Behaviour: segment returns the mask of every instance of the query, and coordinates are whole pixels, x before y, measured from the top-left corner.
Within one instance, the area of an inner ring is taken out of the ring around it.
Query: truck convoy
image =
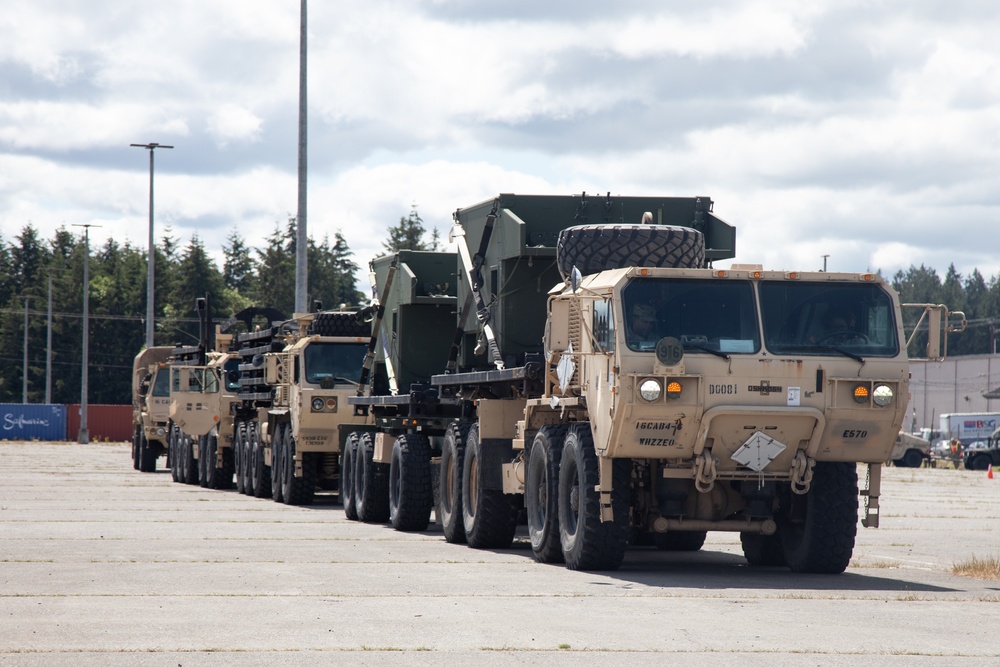
[[[734,229],[715,216],[710,198],[502,196],[456,212],[450,237],[458,247],[452,274],[414,252],[372,262],[382,312],[373,321],[373,368],[384,367],[394,389],[382,394],[362,386],[349,403],[373,422],[353,429],[344,451],[346,516],[418,531],[427,525],[435,496],[445,539],[483,549],[510,545],[521,511],[525,511],[533,554],[539,562],[564,562],[570,569],[615,569],[630,541],[652,541],[663,548],[698,549],[709,530],[739,532],[745,556],[752,565],[785,565],[798,572],[843,572],[852,557],[859,509],[857,463],[866,465],[862,525],[878,526],[881,465],[889,458],[906,410],[909,370],[898,297],[878,274],[766,271],[755,265],[712,270],[707,263],[735,256]],[[941,306],[928,309],[932,331],[948,316]],[[455,337],[444,335],[450,317]]]
[[[891,455],[908,401],[909,368],[898,295],[876,274],[770,271],[753,264],[714,270],[712,261],[735,257],[735,229],[714,215],[711,198],[502,195],[455,212],[451,234],[458,252],[403,251],[371,262],[374,296],[370,325],[347,313],[315,313],[234,337],[230,350],[239,360],[239,403],[234,407],[235,481],[239,491],[291,503],[309,502],[316,487],[338,489],[348,519],[390,524],[399,531],[424,530],[433,511],[447,541],[484,549],[508,547],[523,516],[536,560],[583,570],[616,569],[629,543],[652,543],[663,549],[699,550],[708,531],[738,532],[750,565],[784,565],[797,572],[840,573],[850,564],[860,509],[863,526],[878,527],[881,468]],[[928,357],[937,357],[952,315],[943,306],[927,305]],[[864,464],[865,481],[859,491],[857,464]]]

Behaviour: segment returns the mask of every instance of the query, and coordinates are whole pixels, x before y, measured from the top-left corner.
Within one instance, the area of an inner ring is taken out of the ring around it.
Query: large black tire
[[[233,447],[223,448],[223,463],[222,467],[216,470],[217,480],[217,485],[213,488],[223,489],[228,490],[234,488],[235,458],[235,450]]]
[[[271,495],[272,500],[276,502],[283,502],[282,487],[283,472],[282,467],[284,460],[285,431],[290,429],[290,425],[283,423],[275,425],[275,430],[273,434],[271,446],[272,450],[272,459],[271,470],[272,474]]]
[[[284,429],[281,452],[281,474],[280,481],[282,500],[286,505],[310,505],[314,502],[316,487],[316,472],[310,455],[304,455],[302,464],[303,472],[302,477],[296,477],[294,459],[296,452],[296,442],[292,432],[291,425],[287,424]]]
[[[150,473],[155,472],[156,467],[157,453],[155,447],[150,443],[143,432],[140,442],[140,461],[139,468],[140,472]]]
[[[355,492],[355,464],[358,450],[359,436],[358,432],[351,432],[347,437],[341,458],[340,499],[347,519],[354,521],[358,520]]]
[[[843,572],[849,564],[855,543],[858,517],[858,489],[856,464],[840,462],[818,462],[815,467],[809,492],[803,496],[790,495],[790,506],[780,517],[779,532],[787,565],[795,572],[837,574]]]
[[[235,425],[234,430],[234,439],[233,446],[236,489],[239,494],[246,494],[246,460],[245,453],[246,431],[246,422],[242,421],[238,421]]]
[[[442,454],[440,464],[438,504],[437,511],[437,520],[441,525],[445,540],[450,543],[466,543],[466,536],[463,522],[462,499],[462,465],[464,457],[465,445],[471,424],[455,422],[450,425],[446,432],[442,446]]]
[[[374,462],[374,438],[372,433],[363,433],[359,441],[355,467],[355,498],[359,520],[368,523],[385,523],[389,517],[388,480],[388,464]]]
[[[271,496],[271,468],[265,462],[265,448],[261,437],[259,424],[252,421],[250,431],[250,459],[252,495],[258,498],[266,498]]]
[[[331,336],[363,337],[367,338],[371,336],[371,324],[358,319],[353,313],[335,312],[316,313],[313,321],[308,328],[308,333],[312,335]]]
[[[168,427],[167,438],[167,447],[168,451],[167,464],[171,472],[171,480],[176,483],[181,483],[182,477],[179,451],[178,444],[178,432],[171,423]]]
[[[654,533],[653,538],[654,545],[660,550],[669,551],[699,551],[703,546],[707,536],[706,531],[672,531],[665,533]]]
[[[555,563],[563,561],[558,518],[558,483],[560,462],[567,425],[546,425],[541,427],[532,442],[529,453],[525,482],[525,507],[527,516],[528,532],[534,558],[542,563]]]
[[[699,268],[704,266],[705,247],[703,234],[691,228],[661,225],[623,224],[615,225],[604,224],[575,226],[561,230],[557,243],[557,262],[559,270],[565,279],[574,266],[584,275],[596,273],[606,269],[636,267]]]
[[[566,566],[573,570],[614,570],[619,567],[624,557],[628,537],[629,483],[629,459],[617,459],[613,461],[611,504],[614,517],[612,521],[601,521],[600,495],[596,489],[599,483],[599,462],[595,451],[589,422],[571,426],[565,438],[560,467],[558,494],[561,544]]]
[[[209,437],[207,434],[198,437],[198,481],[201,487],[205,488],[209,488],[209,474],[208,467],[211,466],[214,473],[214,458],[210,461],[208,455],[208,441]]]
[[[903,458],[903,463],[906,467],[917,468],[921,467],[923,460],[923,456],[919,450],[915,449],[911,449],[906,451]]]
[[[485,489],[481,483],[484,476],[484,458],[478,425],[473,425],[467,435],[462,471],[462,516],[467,544],[473,548],[507,548],[512,544],[516,529],[519,510],[502,490]]]
[[[408,434],[398,437],[393,446],[389,474],[389,520],[394,529],[401,531],[422,531],[427,529],[433,507],[433,494],[431,464],[431,447],[427,437],[417,434]]]
[[[133,468],[138,471],[140,467],[140,448],[142,433],[141,425],[134,426],[131,453],[132,451]]]
[[[781,541],[778,535],[764,535],[759,533],[741,532],[740,535],[742,548],[749,565],[755,567],[770,567],[787,565]]]
[[[980,454],[971,458],[969,465],[972,470],[984,471],[988,470],[993,461],[988,454]]]
[[[218,433],[213,431],[201,438],[202,442],[199,454],[199,460],[203,462],[201,466],[202,474],[202,484],[205,488],[214,489],[224,488],[224,468],[217,468],[218,450]]]
[[[182,460],[181,470],[183,475],[182,482],[189,485],[197,485],[199,482],[198,460],[194,458],[193,439],[189,436],[181,434],[179,441]]]

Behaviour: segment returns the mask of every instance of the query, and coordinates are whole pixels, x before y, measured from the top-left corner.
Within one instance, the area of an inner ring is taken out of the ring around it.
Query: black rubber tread
[[[138,471],[140,467],[140,446],[142,434],[141,425],[135,425],[133,432],[131,453],[132,453],[133,468]]]
[[[852,555],[856,537],[858,517],[858,481],[856,464],[840,462],[818,462],[815,467],[809,492],[803,497],[796,498],[792,501],[805,501],[802,521],[792,521],[788,515],[797,516],[798,512],[784,513],[779,524],[779,532],[787,564],[793,571],[801,573],[842,573],[848,566]]]
[[[345,516],[348,520],[357,521],[358,517],[355,496],[355,486],[354,481],[355,467],[359,438],[358,432],[351,432],[347,438],[341,456],[340,500],[344,510]]]
[[[283,472],[282,468],[284,461],[284,445],[285,431],[289,426],[284,423],[276,424],[272,439],[271,447],[272,451],[272,463],[271,468],[272,474],[271,497],[274,502],[282,502],[283,498],[282,493],[282,486]]]
[[[705,264],[705,247],[703,233],[691,228],[663,225],[621,224],[616,225],[576,225],[561,231],[557,243],[557,264],[560,272],[564,278],[568,276],[574,266],[584,275],[592,274],[608,269],[633,267],[702,268]]]
[[[257,423],[248,420],[245,425],[244,434],[244,439],[242,444],[243,468],[243,474],[244,486],[243,491],[244,495],[250,496],[254,495],[253,483],[254,479],[252,470],[253,466],[253,446],[252,448],[253,433]]]
[[[371,323],[359,319],[354,313],[342,312],[325,312],[316,314],[313,321],[308,328],[307,333],[311,335],[330,336],[371,337]]]
[[[265,462],[265,447],[261,437],[259,423],[254,422],[250,433],[251,441],[251,471],[253,496],[259,498],[266,498],[271,496],[271,468]]]
[[[667,551],[685,551],[689,552],[698,551],[702,548],[707,536],[707,531],[671,531],[666,533],[654,533],[653,538],[654,545],[660,550]]]
[[[241,420],[237,420],[234,426],[234,433],[233,450],[235,483],[237,492],[241,494],[245,494],[245,469],[244,444],[246,437],[246,423]]]
[[[294,461],[296,449],[296,444],[290,424],[286,424],[283,432],[280,485],[282,489],[282,501],[287,505],[310,505],[314,502],[316,489],[316,468],[310,454],[305,454],[302,463],[303,473],[302,477],[296,477]]]
[[[613,460],[613,472],[611,502],[614,520],[601,522],[600,497],[596,488],[599,483],[599,462],[595,451],[589,422],[571,426],[565,438],[560,468],[558,495],[559,499],[559,518],[562,549],[567,568],[574,570],[616,570],[624,558],[628,535],[630,459],[617,459]],[[574,509],[572,501],[577,498],[578,507]]]
[[[218,435],[217,431],[213,431],[203,437],[204,449],[199,452],[199,456],[204,462],[202,468],[204,476],[203,479],[205,487],[211,489],[220,489],[225,488],[225,470],[216,466],[218,458]]]
[[[512,544],[516,530],[519,511],[508,496],[501,491],[484,489],[477,480],[484,478],[483,465],[482,444],[480,440],[478,423],[470,428],[466,441],[462,467],[462,518],[468,546],[479,549],[488,548],[507,548]]]
[[[388,482],[388,464],[374,462],[374,434],[365,432],[361,437],[359,441],[355,467],[355,496],[358,516],[361,521],[368,523],[384,523],[388,521],[389,515]]]
[[[988,470],[992,462],[991,456],[984,454],[978,454],[971,458],[969,465],[971,470],[984,471]]]
[[[180,483],[181,479],[180,460],[177,444],[177,431],[172,423],[168,425],[167,440],[168,455],[167,459],[167,463],[171,473],[171,478],[174,483]]]
[[[231,447],[223,448],[223,466],[216,471],[218,482],[215,488],[227,490],[234,488],[235,458],[235,450]]]
[[[198,481],[200,486],[204,488],[209,488],[209,483],[207,447],[208,435],[198,436],[199,451],[198,452]],[[211,466],[214,468],[214,459]]]
[[[561,563],[563,559],[558,518],[558,484],[561,456],[567,425],[544,425],[539,430],[531,444],[525,476],[525,507],[527,515],[528,532],[534,558],[542,563]]]
[[[442,453],[439,468],[439,489],[437,511],[437,520],[441,525],[443,534],[447,542],[458,544],[467,542],[462,515],[462,466],[464,458],[465,444],[472,424],[468,423],[453,422],[447,429],[442,446]]]
[[[394,529],[409,532],[426,530],[429,524],[431,512],[433,508],[433,495],[431,465],[431,446],[427,437],[419,434],[406,434],[399,437],[393,445],[389,474],[389,520]]]
[[[786,565],[785,557],[780,538],[776,535],[764,535],[759,533],[741,532],[740,536],[743,553],[750,566],[757,567],[773,567]]]
[[[139,468],[140,472],[150,473],[155,472],[156,468],[157,454],[155,448],[149,442],[143,432],[140,443],[140,459]]]
[[[189,485],[197,485],[199,482],[198,460],[194,458],[193,439],[189,436],[182,434],[179,442],[182,461],[181,467],[183,475],[182,482]]]
[[[921,466],[924,458],[921,452],[915,449],[911,449],[906,451],[903,457],[903,463],[906,467],[917,468]]]

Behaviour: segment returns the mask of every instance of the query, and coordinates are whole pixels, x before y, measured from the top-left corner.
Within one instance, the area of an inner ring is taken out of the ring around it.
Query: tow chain
[[[710,450],[704,450],[695,460],[695,485],[697,490],[702,493],[708,493],[713,489],[717,474],[716,461],[712,455]]]
[[[805,495],[809,491],[814,472],[815,460],[810,459],[803,451],[799,450],[796,454],[792,464],[791,489],[796,495]]]

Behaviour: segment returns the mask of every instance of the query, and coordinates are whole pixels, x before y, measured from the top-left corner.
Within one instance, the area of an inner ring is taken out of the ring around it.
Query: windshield
[[[367,344],[323,343],[312,343],[304,350],[305,377],[307,382],[315,384],[326,378],[339,378],[356,384],[360,379],[363,362],[368,348]]]
[[[836,284],[785,281],[781,282],[762,282],[759,286],[765,345],[774,354],[830,354],[831,349],[840,350],[861,356],[895,356],[899,350],[893,304],[888,294],[876,284]]]
[[[640,278],[629,282],[622,291],[626,344],[632,351],[653,351],[659,338],[670,336],[679,339],[688,353],[715,352],[726,354],[752,354],[760,350],[760,343],[752,284],[748,281],[722,280],[691,280]]]
[[[152,395],[155,397],[168,397],[170,394],[170,375],[168,369],[164,368],[160,368],[156,373],[152,391]]]

